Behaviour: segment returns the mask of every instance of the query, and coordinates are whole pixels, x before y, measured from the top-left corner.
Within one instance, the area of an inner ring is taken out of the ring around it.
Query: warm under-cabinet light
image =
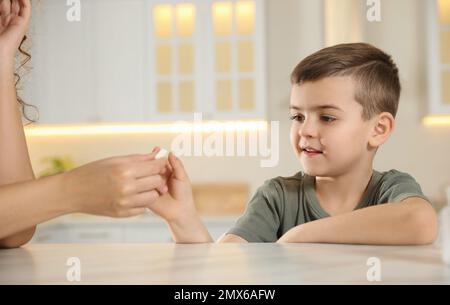
[[[426,126],[450,126],[450,115],[443,115],[441,116],[428,116],[423,119],[423,124]]]
[[[440,19],[440,23],[443,24],[450,25],[450,0],[439,0],[438,3],[439,13]]]
[[[199,123],[187,122],[152,124],[128,124],[106,125],[40,125],[30,126],[25,128],[26,137],[73,136],[98,135],[129,135],[152,134],[177,134],[189,132],[211,133],[214,132],[241,132],[262,131],[267,129],[267,121],[237,121],[219,122],[211,121]]]

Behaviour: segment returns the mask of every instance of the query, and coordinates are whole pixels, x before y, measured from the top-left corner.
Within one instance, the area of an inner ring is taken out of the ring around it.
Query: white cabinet
[[[138,0],[92,0],[84,2],[91,6],[96,16],[93,26],[92,25],[95,65],[95,101],[101,122],[137,122],[145,120],[144,109],[143,87],[145,83],[143,65],[145,55],[144,42],[145,33],[143,29],[144,20],[143,3]]]
[[[151,14],[147,21],[147,42],[149,55],[146,59],[146,66],[149,83],[146,99],[149,103],[148,119],[155,120],[192,119],[192,112],[201,112],[206,119],[241,119],[245,118],[262,119],[266,116],[265,51],[265,13],[264,0],[240,1],[214,1],[210,0],[178,1],[154,1],[148,1],[146,11]]]
[[[65,124],[116,122],[132,122],[144,120],[143,91],[143,38],[143,1],[131,0],[98,0],[81,2],[81,21],[69,22],[65,16],[69,8],[63,0],[44,0],[35,6],[31,30],[32,46],[31,50],[33,58],[32,63],[33,68],[27,88],[27,101],[37,106],[40,113],[39,123],[50,124],[58,123]]]
[[[430,0],[426,2],[427,10],[427,24],[428,50],[429,88],[430,112],[435,115],[440,114],[450,114],[450,0]]]
[[[261,119],[265,118],[265,89],[264,0],[219,2],[210,0],[176,1],[138,0],[103,0],[81,1],[81,21],[69,22],[65,16],[70,8],[63,0],[44,0],[35,6],[31,31],[33,62],[33,69],[26,88],[26,100],[39,108],[41,124],[54,124],[105,123],[192,120],[194,112],[201,112],[204,119],[236,119],[248,118]]]
[[[85,7],[82,22],[71,23],[67,21],[66,16],[67,7],[65,1],[55,0],[45,0],[34,5],[33,22],[30,32],[32,61],[31,62],[32,70],[27,83],[25,94],[27,102],[36,105],[39,109],[41,122],[48,123],[64,123],[93,122],[98,121],[99,115],[95,99],[96,78],[94,62],[96,51],[94,47],[95,38],[92,30],[95,18],[95,12],[89,8],[91,1],[82,2]]]

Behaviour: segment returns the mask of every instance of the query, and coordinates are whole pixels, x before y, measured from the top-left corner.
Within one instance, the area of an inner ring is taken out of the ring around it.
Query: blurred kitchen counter
[[[149,212],[141,216],[131,218],[117,219],[79,214],[67,215],[39,225],[35,235],[31,243],[132,243],[163,243],[172,242],[172,238],[165,221]],[[240,215],[244,212],[249,196],[249,187],[246,183],[193,184],[193,193],[197,210],[214,239],[217,239],[231,228]]]
[[[31,243],[57,243],[92,244],[99,243],[103,244],[118,243],[167,243],[173,241],[169,230],[163,220],[150,212],[138,217],[117,219],[79,214],[67,215],[39,225],[35,235]],[[213,183],[193,184],[192,189],[197,210],[214,239],[218,238],[229,230],[244,211],[249,198],[249,186],[245,183],[231,183]]]
[[[450,268],[442,262],[440,249],[437,245],[418,247],[389,247],[342,245],[300,244],[283,245],[275,244],[215,244],[187,245],[165,244],[107,244],[97,245],[69,244],[65,245],[35,244],[12,250],[0,250],[0,284],[74,284],[67,279],[67,274],[71,266],[67,265],[68,259],[74,257],[79,259],[81,271],[81,284],[278,284],[363,284],[378,283],[368,281],[367,274],[371,267],[368,261],[372,256],[380,260],[381,284],[450,284]]]
[[[141,216],[130,218],[117,219],[113,218],[93,216],[81,214],[74,214],[63,216],[42,224],[38,226],[34,237],[31,242],[32,244],[47,243],[57,244],[64,243],[87,243],[91,244],[96,243],[168,243],[173,241],[169,230],[164,220],[151,213],[147,213]],[[239,216],[202,216],[202,220],[214,239],[217,239],[231,228]]]

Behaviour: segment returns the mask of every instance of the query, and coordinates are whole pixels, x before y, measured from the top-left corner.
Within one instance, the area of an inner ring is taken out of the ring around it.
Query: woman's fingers
[[[133,167],[132,171],[135,178],[142,178],[155,175],[162,174],[164,173],[166,169],[167,159],[157,159],[155,160],[151,160],[134,163],[132,167]]]
[[[151,153],[149,154],[135,154],[117,157],[111,158],[123,163],[134,162],[141,162],[154,160],[156,156],[159,152],[161,148],[155,147]]]
[[[138,216],[143,214],[147,212],[148,209],[146,207],[142,207],[140,208],[136,208],[124,211],[125,212],[119,213],[121,214],[117,216],[120,218],[125,218]]]
[[[164,178],[160,175],[153,175],[155,176],[144,177],[146,178],[141,178],[136,180],[136,187],[137,193],[140,193],[149,191],[157,189],[161,189],[161,190],[165,187],[165,183]]]
[[[19,15],[20,11],[20,4],[19,0],[11,0],[11,14],[16,15],[16,16]]]
[[[27,19],[28,20],[31,14],[31,4],[30,0],[19,0],[20,9],[19,14],[19,16]]]
[[[159,147],[155,147],[150,155],[151,157],[151,159],[155,159],[157,155],[160,151],[161,149]]]
[[[157,191],[153,190],[151,191],[145,192],[137,194],[134,195],[129,197],[126,201],[127,203],[122,208],[126,209],[130,209],[147,207],[156,201],[160,196]]]
[[[5,16],[9,16],[11,12],[11,0],[0,0],[0,14],[2,17]]]
[[[160,196],[156,191],[149,191],[151,192],[147,192],[136,195],[136,206],[139,207],[147,207],[156,201]]]
[[[10,10],[10,4],[11,6],[10,0],[0,0],[0,34],[4,32],[7,29],[11,19]]]

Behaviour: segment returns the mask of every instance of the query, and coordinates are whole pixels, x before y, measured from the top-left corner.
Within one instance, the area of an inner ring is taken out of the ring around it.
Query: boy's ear
[[[386,142],[389,137],[393,131],[395,127],[395,119],[392,114],[387,112],[384,112],[375,117],[373,123],[374,121],[372,132],[371,130],[371,135],[369,139],[369,145],[373,148],[377,148]]]

